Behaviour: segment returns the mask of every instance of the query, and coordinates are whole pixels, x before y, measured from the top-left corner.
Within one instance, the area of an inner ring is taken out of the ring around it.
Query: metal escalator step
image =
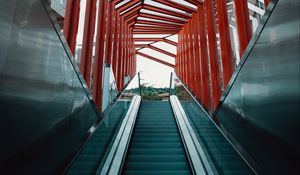
[[[163,155],[131,155],[129,156],[128,157],[128,161],[135,162],[143,162],[147,161],[158,162],[184,162],[186,159],[184,155],[171,155],[167,156]]]
[[[174,175],[179,174],[191,174],[190,169],[180,136],[177,127],[169,101],[161,102],[150,102],[146,101],[141,104],[135,127],[127,154],[126,160],[123,167],[123,174],[170,174]]]
[[[184,162],[151,162],[148,161],[144,162],[129,162],[126,164],[126,168],[129,170],[154,170],[152,169],[165,171],[167,170],[171,171],[178,170],[189,170],[189,169],[188,165]]]
[[[152,170],[148,171],[136,170],[130,170],[125,172],[125,175],[187,175],[192,174],[188,171],[183,171],[185,170],[179,171],[180,170],[174,171],[162,171]]]
[[[161,149],[153,149],[153,148],[145,150],[146,149],[136,148],[132,148],[129,153],[137,155],[164,155],[168,156],[169,155],[173,155],[177,154],[180,155],[184,155],[185,153],[183,149],[169,149],[165,150]]]

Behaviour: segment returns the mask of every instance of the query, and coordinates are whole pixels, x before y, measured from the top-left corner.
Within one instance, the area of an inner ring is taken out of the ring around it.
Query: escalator
[[[168,101],[143,101],[141,104],[134,131],[128,151],[123,169],[121,174],[168,174],[172,175],[181,174],[191,174],[190,168],[188,162],[180,136],[176,124],[170,104]]]
[[[142,101],[137,94],[130,103],[130,107],[123,108],[124,101],[120,100],[115,103],[117,103],[109,113],[83,148],[66,172],[67,175],[80,174],[144,174],[220,174],[256,174],[228,141],[201,107],[189,100],[183,100],[174,95],[171,96],[169,101]]]

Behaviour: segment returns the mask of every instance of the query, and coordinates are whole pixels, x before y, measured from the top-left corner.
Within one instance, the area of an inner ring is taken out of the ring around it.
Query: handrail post
[[[172,94],[172,88],[173,76],[173,72],[171,72],[170,77],[169,91],[169,96],[173,95]]]
[[[141,88],[140,79],[140,72],[138,72],[138,77],[139,91],[139,95],[142,96]]]

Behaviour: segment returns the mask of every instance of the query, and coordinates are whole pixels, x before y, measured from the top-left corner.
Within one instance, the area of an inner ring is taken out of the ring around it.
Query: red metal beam
[[[182,24],[186,22],[185,20],[180,20],[182,19],[168,17],[157,15],[145,13],[141,12],[141,13],[139,14],[141,18],[142,17],[146,18],[159,20],[171,22]]]
[[[265,9],[266,8],[267,8],[270,2],[270,0],[264,0]]]
[[[156,51],[169,56],[175,58],[176,58],[176,55],[172,53],[167,51],[151,45],[149,44],[136,44],[135,47],[138,47],[149,48]]]
[[[120,14],[116,13],[115,14],[115,26],[116,30],[115,28],[114,39],[114,49],[113,47],[114,52],[113,53],[112,68],[114,72],[115,79],[117,80],[117,68],[118,58],[119,60],[118,56],[119,46],[118,48],[119,44],[119,41],[118,43],[119,39],[120,25],[120,20],[118,16]]]
[[[143,7],[144,9],[152,11],[161,13],[173,16],[176,16],[177,17],[186,19],[191,17],[191,15],[189,14],[179,12],[171,10],[158,7],[146,4],[144,4]]]
[[[226,0],[217,0],[216,2],[218,23],[220,38],[220,46],[222,62],[223,74],[223,85],[224,89],[225,89],[230,79],[234,69],[233,53],[232,52],[230,37],[229,26],[227,10],[226,5]]]
[[[183,30],[183,41],[184,55],[184,59],[185,63],[184,61],[185,71],[185,83],[189,88],[189,80],[190,76],[189,75],[190,71],[189,66],[189,61],[188,46],[187,34],[186,27],[184,27]]]
[[[141,2],[140,0],[133,0],[129,1],[126,3],[116,8],[116,10],[120,13],[121,13],[131,7]]]
[[[183,74],[182,65],[182,51],[181,42],[182,44],[181,39],[181,32],[183,31],[180,31],[178,35],[178,41],[177,52],[178,58],[177,56],[176,65],[177,63],[179,67],[178,72],[178,74],[181,80],[182,80],[183,75],[181,74]]]
[[[198,16],[198,14],[194,13],[192,16],[192,32],[194,36],[194,43],[193,47],[195,55],[195,89],[195,93],[198,100],[201,101],[201,81],[200,77],[201,73],[200,64],[200,52],[199,48],[200,48],[199,42],[199,38],[198,36],[200,32],[199,33],[198,25],[199,21]]]
[[[139,20],[139,18],[136,22],[137,24],[141,24],[154,25],[161,26],[172,27],[178,29],[179,29],[184,25],[182,24],[177,24],[173,23],[161,22],[153,21],[143,20]]]
[[[142,48],[140,47],[144,48],[147,48],[148,46],[148,44],[135,44],[135,46],[134,44],[135,48]]]
[[[167,55],[171,57],[176,58],[176,55],[167,51],[154,46],[153,46],[149,44],[148,47],[149,48],[153,50],[157,51],[163,54]]]
[[[96,103],[97,108],[101,111],[102,101],[102,82],[103,74],[104,54],[104,40],[106,29],[104,26],[106,25],[106,12],[107,1],[98,1],[98,7],[99,5],[98,12],[97,30],[96,39],[96,45],[94,62],[93,67],[93,78],[92,95]]]
[[[78,28],[78,24],[80,7],[80,1],[74,0],[68,0],[67,2],[65,15],[64,22],[63,32],[70,49],[72,54],[74,55],[76,46],[76,40]]]
[[[206,19],[207,23],[208,39],[208,47],[210,63],[210,68],[211,78],[212,84],[211,82],[212,90],[212,100],[213,110],[216,108],[218,103],[221,96],[221,84],[219,66],[218,51],[217,47],[216,32],[215,20],[214,13],[215,15],[213,1],[205,1]]]
[[[162,64],[163,64],[172,68],[174,68],[174,65],[170,63],[164,61],[151,56],[141,52],[137,51],[136,50],[136,54],[146,58]]]
[[[171,27],[161,26],[148,25],[144,26],[146,25],[135,25],[134,24],[133,29],[140,29],[153,30],[151,29],[166,30],[166,29],[169,30],[173,30],[175,29]]]
[[[190,3],[191,4],[195,5],[196,6],[200,4],[204,4],[203,3],[204,0],[184,0]]]
[[[248,44],[251,39],[252,35],[252,31],[251,24],[249,17],[249,14],[247,2],[248,1],[234,0],[235,9],[236,19],[237,28],[239,41],[240,51],[241,58]]]
[[[133,34],[176,34],[179,32],[177,31],[146,31],[148,32],[144,31],[146,32],[133,31]]]
[[[187,28],[188,36],[187,34],[188,38],[188,39],[189,61],[190,72],[189,73],[190,79],[189,77],[190,83],[190,87],[192,91],[192,92],[194,95],[196,91],[195,90],[195,60],[194,61],[195,57],[194,50],[193,44],[194,44],[192,33],[192,23],[191,19],[190,19],[186,26]]]
[[[210,82],[208,64],[207,44],[207,40],[206,38],[207,34],[205,24],[205,16],[204,5],[198,5],[198,24],[199,36],[198,36],[200,39],[199,43],[200,47],[200,69],[201,73],[200,76],[201,84],[200,82],[201,88],[201,101],[205,109],[206,108],[208,111],[210,108],[210,91],[209,86],[210,88]]]
[[[105,58],[106,58],[105,62],[110,65],[112,61],[112,44],[113,44],[112,40],[112,36],[114,32],[113,21],[113,14],[112,14],[114,10],[114,4],[112,2],[108,2],[107,18],[106,33],[106,40],[105,44],[106,46],[105,50],[106,50],[105,54]]]
[[[176,47],[177,47],[177,44],[179,44],[171,40],[164,38],[163,41],[167,43]]]
[[[96,9],[96,0],[91,0],[86,2],[86,10],[85,19],[84,30],[82,48],[82,52],[80,64],[80,69],[87,84],[88,88],[90,88],[91,67],[92,59],[93,45],[94,31],[95,27]]]
[[[138,5],[135,7],[127,11],[122,14],[121,13],[121,17],[126,18],[131,15],[138,12],[141,8],[142,9],[143,6],[141,4],[139,5]]]
[[[122,86],[121,87],[122,83],[122,70],[123,72],[122,65],[124,64],[123,61],[123,41],[124,33],[123,35],[124,27],[124,22],[121,18],[120,16],[120,21],[119,42],[118,58],[118,62],[117,77],[117,86],[119,91],[121,90]]]
[[[165,5],[166,5],[170,7],[172,7],[176,9],[184,11],[190,13],[198,11],[194,8],[192,8],[188,6],[181,4],[178,3],[173,1],[167,0],[151,0]]]
[[[164,41],[164,39],[162,38],[134,38],[134,41],[137,42],[149,42],[160,41]]]

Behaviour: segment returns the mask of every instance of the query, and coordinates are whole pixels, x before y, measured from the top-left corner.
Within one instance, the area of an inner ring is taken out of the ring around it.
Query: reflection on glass
[[[213,170],[214,171],[220,174],[230,174],[234,173],[241,174],[253,174],[250,169],[239,155],[227,140],[214,123],[206,112],[192,96],[184,85],[173,72],[173,79],[171,85],[171,93],[177,96],[197,137],[200,143]]]
[[[108,107],[104,112],[103,120],[102,120],[89,140],[72,164],[67,173],[68,174],[80,173],[83,171],[92,174],[96,173],[97,170],[102,168],[113,144],[113,142],[118,132],[117,131],[121,125],[122,121],[126,114],[129,107],[134,96],[138,94],[138,76],[135,76],[130,82],[125,89],[115,101],[114,103],[108,106]]]

